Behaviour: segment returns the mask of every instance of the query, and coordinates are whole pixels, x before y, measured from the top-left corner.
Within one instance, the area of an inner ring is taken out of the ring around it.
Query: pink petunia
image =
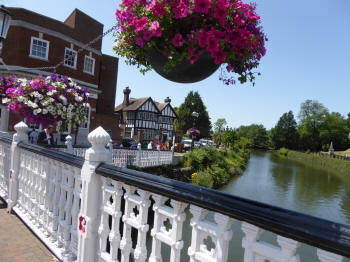
[[[204,14],[208,13],[209,10],[211,5],[211,0],[195,0],[194,5],[194,11],[200,13],[206,13]]]
[[[152,33],[149,31],[145,31],[143,35],[143,39],[146,41],[149,41],[152,37]]]
[[[215,59],[214,62],[215,64],[219,64],[223,62],[224,60],[225,62],[226,57],[226,53],[223,51],[225,50],[219,49],[214,53],[214,57],[212,53],[212,55]]]
[[[162,30],[161,29],[158,21],[153,21],[149,29],[154,37],[161,37],[162,33]]]
[[[148,21],[147,17],[142,17],[141,19],[137,19],[135,23],[135,32],[143,31],[147,26],[148,22]]]
[[[173,11],[175,15],[174,16],[175,19],[179,19],[187,17],[190,13],[190,12],[187,5],[182,1],[181,0],[178,4],[174,4],[173,7]]]
[[[199,34],[197,36],[198,43],[201,48],[206,46],[208,42],[207,32],[205,30],[201,29]]]
[[[206,50],[211,53],[216,53],[219,48],[220,39],[215,38],[215,36],[211,35],[208,39],[208,45]]]
[[[142,37],[138,36],[134,39],[136,40],[136,44],[141,47],[143,47],[143,43],[144,45]]]
[[[179,47],[183,45],[184,41],[184,40],[181,34],[179,33],[177,33],[172,40],[172,41],[174,45],[175,46]]]
[[[188,60],[190,63],[191,64],[195,63],[198,59],[198,56],[193,54],[192,54]]]
[[[166,14],[166,11],[165,6],[163,2],[160,3],[156,2],[156,3],[152,9],[153,13],[157,15],[159,17],[161,17]]]

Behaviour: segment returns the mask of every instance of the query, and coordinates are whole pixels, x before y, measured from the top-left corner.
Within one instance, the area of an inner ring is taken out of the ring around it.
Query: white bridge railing
[[[306,243],[314,247],[311,252],[320,262],[333,262],[350,261],[346,257],[350,257],[350,226],[336,223],[261,203],[237,197],[216,191],[112,165],[111,153],[105,146],[110,139],[108,133],[100,127],[89,134],[88,138],[92,146],[85,153],[85,159],[62,152],[33,145],[27,144],[26,125],[22,122],[15,126],[16,133],[12,142],[8,139],[0,137],[1,192],[7,194],[8,211],[14,211],[61,261],[95,262],[99,261],[114,262],[142,261],[155,262],[165,261],[178,262],[189,261],[220,262],[230,261],[259,262],[310,262],[309,257],[299,256],[301,243]],[[261,237],[263,231],[270,231],[274,233],[274,240],[268,241]],[[240,222],[243,239],[232,227]],[[243,246],[245,257],[238,261],[237,254]]]
[[[173,148],[169,151],[161,151],[159,145],[157,150],[141,150],[141,144],[139,144],[137,149],[125,149],[121,148],[119,149],[113,149],[112,145],[109,141],[108,147],[112,158],[112,163],[117,166],[120,167],[134,166],[141,167],[146,167],[159,166],[165,164],[169,165],[173,163],[173,159],[174,155]],[[68,137],[66,142],[67,148],[58,148],[58,150],[76,155],[77,156],[84,157],[87,148],[83,148],[73,147],[71,143],[71,137]]]

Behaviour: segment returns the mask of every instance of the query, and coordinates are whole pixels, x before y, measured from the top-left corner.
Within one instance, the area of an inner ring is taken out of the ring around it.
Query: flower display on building
[[[255,11],[256,7],[252,4],[246,4],[239,0],[154,0],[150,1],[142,0],[123,0],[116,14],[118,29],[117,39],[114,49],[118,55],[125,56],[127,64],[136,65],[142,73],[152,69],[147,56],[150,50],[158,50],[168,59],[164,69],[169,72],[176,66],[186,61],[192,64],[198,60],[201,54],[206,53],[210,54],[213,64],[227,66],[221,68],[220,79],[226,84],[235,84],[235,79],[229,73],[235,73],[239,75],[238,80],[242,83],[249,81],[254,82],[255,74],[252,70],[258,66],[260,58],[266,54],[265,43],[266,38],[260,25],[260,18]]]
[[[56,125],[58,130],[67,130],[68,127],[74,127],[87,122],[86,110],[89,108],[88,98],[89,96],[88,89],[81,87],[69,77],[52,75],[45,78],[40,77],[32,80],[11,78],[13,82],[6,90],[6,95],[2,99],[2,104],[7,104],[8,110],[19,113],[30,123],[40,124],[44,127],[50,124]]]
[[[1,98],[2,98],[6,97],[6,93],[7,89],[16,88],[18,87],[19,83],[17,80],[18,79],[14,76],[0,76],[0,94]]]

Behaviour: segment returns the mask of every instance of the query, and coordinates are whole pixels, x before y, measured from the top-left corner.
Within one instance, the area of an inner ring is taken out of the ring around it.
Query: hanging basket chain
[[[2,59],[0,57],[0,61],[5,67],[7,72],[8,71],[28,70],[52,70],[56,73],[57,68],[58,68],[64,64],[65,58],[57,64],[54,66],[39,67],[35,67],[29,68],[21,67],[14,69],[9,69],[8,67]],[[78,49],[76,55],[87,48],[88,47],[92,45],[104,37],[109,34],[114,30],[116,30],[117,26],[112,26],[111,28],[106,31],[105,32],[89,42]],[[75,54],[74,54],[69,58],[75,59]]]

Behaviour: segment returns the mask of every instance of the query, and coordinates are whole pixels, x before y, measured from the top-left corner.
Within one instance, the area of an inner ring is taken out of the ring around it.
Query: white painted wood
[[[209,212],[208,210],[199,207],[191,204],[190,209],[191,214],[192,213],[193,217],[190,224],[192,228],[192,236],[191,245],[188,249],[188,253],[191,262],[203,261],[204,262],[226,262],[228,254],[228,244],[232,237],[232,232],[230,228],[234,220],[227,216],[223,215],[219,213],[214,213],[214,217],[215,223],[205,219]],[[216,246],[210,249],[212,250],[208,250],[206,244],[205,246],[204,240],[209,240],[209,237],[214,244]]]
[[[87,150],[85,154],[85,161],[81,172],[82,186],[81,207],[78,220],[78,261],[81,262],[94,262],[98,261],[97,251],[99,246],[98,231],[100,223],[100,207],[102,200],[102,182],[100,177],[95,172],[96,167],[102,162],[107,162],[111,159],[108,151],[105,147],[111,138],[107,132],[102,127],[98,127],[88,135],[88,139],[92,146],[92,147]]]
[[[7,203],[8,195],[9,179],[10,175],[10,171],[11,153],[11,144],[6,143],[4,142],[0,142],[0,197],[4,199]]]
[[[322,262],[341,262],[343,261],[343,257],[339,255],[323,250],[319,249],[317,249],[317,255],[318,259]]]

